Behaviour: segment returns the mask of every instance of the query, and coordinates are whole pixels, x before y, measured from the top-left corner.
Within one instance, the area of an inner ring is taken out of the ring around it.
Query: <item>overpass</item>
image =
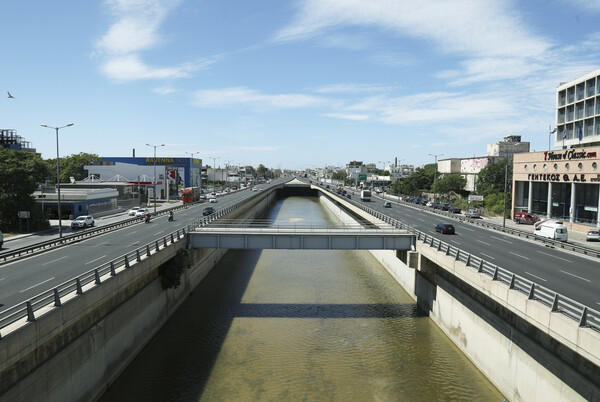
[[[334,227],[306,228],[292,226],[286,227],[263,228],[247,227],[236,227],[233,222],[230,227],[215,227],[209,226],[203,227],[189,234],[189,248],[261,249],[296,249],[329,250],[414,250],[415,235],[396,229],[332,228]]]

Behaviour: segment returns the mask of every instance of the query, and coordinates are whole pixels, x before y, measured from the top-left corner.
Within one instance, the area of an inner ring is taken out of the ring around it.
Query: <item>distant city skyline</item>
[[[141,0],[107,0],[99,2],[33,2],[3,2],[0,6],[5,32],[1,48],[0,80],[6,93],[0,101],[0,128],[14,129],[46,158],[56,157],[55,134],[39,125],[60,126],[74,122],[74,126],[60,132],[60,156],[84,152],[114,157],[153,156],[153,149],[144,144],[166,144],[157,151],[157,157],[184,157],[191,152],[208,165],[218,156],[217,167],[226,163],[298,170],[335,165],[342,167],[352,159],[379,165],[382,160],[417,166],[435,162],[429,154],[444,154],[443,158],[462,158],[486,155],[486,144],[517,134],[536,151],[547,150],[549,130],[555,127],[557,85],[600,68],[600,2],[589,0],[533,0],[526,2],[482,0],[433,1],[271,0],[217,2]]]

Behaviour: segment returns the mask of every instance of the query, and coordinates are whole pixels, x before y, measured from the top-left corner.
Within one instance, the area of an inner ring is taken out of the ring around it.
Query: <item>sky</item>
[[[355,160],[382,166],[395,162],[420,166],[438,159],[485,156],[487,144],[517,134],[536,151],[547,150],[550,128],[555,126],[556,86],[600,68],[600,0],[417,0],[153,0],[57,1],[0,1],[3,26],[0,54],[0,128],[14,129],[46,158],[56,158],[56,132],[40,126],[74,125],[59,131],[60,157],[84,152],[107,156],[153,156],[153,145],[166,144],[156,149],[158,157],[195,157],[212,166],[262,164],[270,168],[302,169],[344,165]]]

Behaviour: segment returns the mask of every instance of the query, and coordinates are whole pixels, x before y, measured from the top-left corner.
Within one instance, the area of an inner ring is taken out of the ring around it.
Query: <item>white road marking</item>
[[[490,237],[495,239],[498,240],[511,244],[513,244],[513,242],[509,241],[508,240],[493,236],[490,236]]]
[[[461,230],[465,230],[475,232],[475,230],[473,229],[462,226],[461,225]]]
[[[426,222],[424,221],[426,220],[416,217],[413,218],[416,219],[422,222]]]
[[[36,287],[41,285],[54,279],[56,279],[53,277],[51,278],[46,280],[30,287],[19,292],[20,293],[22,293]]]
[[[489,243],[484,242],[480,240],[476,239],[476,241],[485,245],[490,246],[492,245]]]
[[[158,232],[153,234],[153,235],[157,235],[163,233],[164,231],[165,230]]]
[[[515,253],[509,251],[509,253],[524,259],[529,260],[531,259],[529,258],[519,254]]]
[[[462,244],[461,243],[454,240],[449,240],[452,242],[458,245]]]
[[[123,235],[127,236],[137,233],[137,231],[133,231],[133,232],[125,234]]]
[[[130,247],[134,246],[139,245],[139,241],[134,243],[133,243],[125,247]]]
[[[530,273],[526,271],[523,272],[525,273],[542,281],[546,282],[547,280],[535,275]]]
[[[495,258],[486,254],[482,253],[479,253],[482,255],[486,257],[494,260]]]
[[[587,279],[573,274],[562,270],[558,270],[561,272],[574,277],[587,282],[592,283],[590,282],[592,281]]]
[[[100,243],[96,245],[92,246],[94,248],[105,244],[109,242],[107,241]]]
[[[104,255],[102,256],[97,258],[86,263],[85,265],[87,265],[92,264],[92,263],[101,259],[102,259],[108,255]]]
[[[539,253],[552,257],[562,260],[566,262],[572,263],[572,261],[567,259],[556,256],[553,255],[542,251],[536,251]]]
[[[2,281],[6,279],[7,278],[0,278],[0,281]]]
[[[68,256],[64,256],[62,257],[61,257],[55,260],[49,261],[45,263],[44,263],[41,265],[46,265],[51,264],[58,261],[63,259],[68,258]]]

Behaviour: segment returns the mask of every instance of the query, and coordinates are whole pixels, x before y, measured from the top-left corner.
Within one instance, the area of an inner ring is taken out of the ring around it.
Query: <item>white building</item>
[[[600,68],[590,73],[569,82],[562,83],[557,87],[556,132],[554,139],[554,146],[563,148],[600,145]]]

